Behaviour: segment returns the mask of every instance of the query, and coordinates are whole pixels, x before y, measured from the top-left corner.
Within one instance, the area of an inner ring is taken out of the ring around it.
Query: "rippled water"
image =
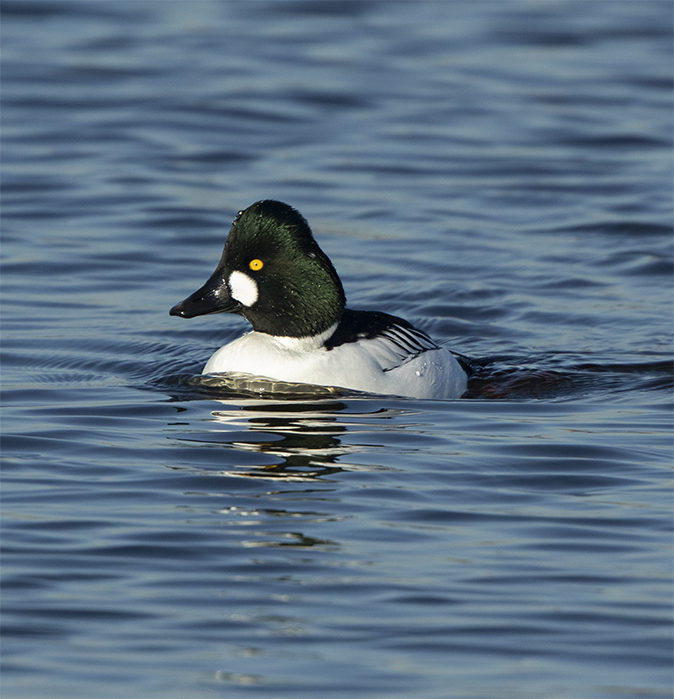
[[[668,2],[126,2],[2,0],[3,377],[3,697],[236,697],[565,698],[672,697],[672,361],[672,5]],[[245,322],[225,315],[188,321],[168,317],[168,309],[210,275],[235,212],[260,198],[279,198],[301,209],[341,274],[352,307],[384,310],[407,318],[481,367],[462,401],[420,401],[306,391],[264,400],[253,390],[223,390],[193,379],[214,349],[244,331]]]

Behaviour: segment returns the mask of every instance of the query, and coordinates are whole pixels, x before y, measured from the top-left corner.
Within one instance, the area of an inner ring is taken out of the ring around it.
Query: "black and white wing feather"
[[[419,330],[403,319],[382,312],[356,311],[346,309],[336,331],[325,344],[326,349],[330,350],[346,343],[366,341],[367,350],[379,363],[384,371],[389,371],[397,367],[427,351],[440,349],[439,345],[423,332]]]

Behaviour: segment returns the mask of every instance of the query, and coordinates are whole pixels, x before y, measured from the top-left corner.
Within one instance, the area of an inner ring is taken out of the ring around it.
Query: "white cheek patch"
[[[258,288],[256,282],[249,276],[239,271],[233,271],[230,275],[228,280],[230,291],[230,295],[236,300],[247,307],[251,307],[258,299]]]

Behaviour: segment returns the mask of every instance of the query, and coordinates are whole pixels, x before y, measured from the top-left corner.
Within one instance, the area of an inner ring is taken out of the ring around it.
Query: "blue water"
[[[409,699],[580,699],[672,696],[672,4],[668,2],[375,2],[2,0],[2,432],[2,698],[109,699],[212,697],[355,697]],[[422,401],[304,391],[276,398],[240,389],[220,390],[193,379],[214,349],[246,330],[245,321],[228,315],[186,320],[168,317],[168,309],[203,283],[214,267],[235,212],[261,198],[280,198],[303,212],[342,277],[351,307],[377,309],[405,317],[480,367],[461,401]]]

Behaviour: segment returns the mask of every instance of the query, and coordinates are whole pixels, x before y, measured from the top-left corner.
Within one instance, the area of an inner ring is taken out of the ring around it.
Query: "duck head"
[[[203,286],[170,310],[171,315],[186,318],[216,313],[236,313],[247,319],[255,331],[286,337],[310,337],[322,333],[339,321],[345,306],[345,296],[341,282],[331,262],[315,241],[308,223],[299,212],[286,204],[272,200],[262,200],[239,212],[233,222],[220,260],[214,272]]]

